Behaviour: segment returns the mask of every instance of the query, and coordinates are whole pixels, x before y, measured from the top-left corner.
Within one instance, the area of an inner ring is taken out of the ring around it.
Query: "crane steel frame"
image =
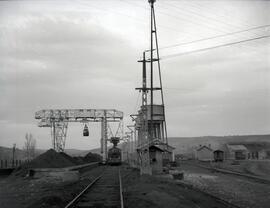
[[[83,123],[94,122],[101,122],[101,153],[103,158],[103,162],[105,162],[107,158],[107,152],[108,130],[108,122],[119,122],[119,128],[122,130],[116,132],[120,134],[121,139],[123,135],[123,118],[124,116],[123,112],[113,109],[48,109],[44,110],[41,110],[35,113],[35,119],[39,120],[38,127],[51,127],[52,142],[54,150],[58,152],[63,152],[65,148],[65,143],[67,134],[68,122],[79,122]]]

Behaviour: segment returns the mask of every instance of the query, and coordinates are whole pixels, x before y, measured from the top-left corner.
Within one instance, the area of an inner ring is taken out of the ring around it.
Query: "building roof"
[[[228,144],[227,146],[230,150],[235,151],[247,151],[247,149],[244,145],[240,145]]]
[[[158,150],[162,152],[163,152],[165,151],[156,145],[152,145],[148,147],[150,148],[148,149],[154,149]]]
[[[267,142],[266,144],[264,143],[247,143],[243,145],[250,151],[260,151],[270,149],[270,144],[267,145]]]
[[[171,152],[174,150],[172,149],[176,149],[175,148],[169,145],[165,144],[157,144],[154,146],[156,146],[163,150],[164,151]]]
[[[197,149],[197,151],[200,151],[205,148],[209,150],[209,151],[213,151],[211,148],[205,145],[202,146]]]
[[[224,152],[224,151],[220,149],[216,149],[216,150],[213,151],[215,152]]]

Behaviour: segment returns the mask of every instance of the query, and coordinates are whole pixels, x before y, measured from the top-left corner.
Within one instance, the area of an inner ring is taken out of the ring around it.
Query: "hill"
[[[214,149],[219,147],[224,144],[231,143],[253,143],[251,142],[257,143],[261,143],[266,142],[270,143],[270,135],[237,135],[235,136],[214,136],[194,137],[172,137],[168,138],[169,145],[170,145],[176,148],[175,151],[176,154],[180,153],[183,154],[192,152],[192,151],[200,145],[205,145],[209,146],[209,145]]]

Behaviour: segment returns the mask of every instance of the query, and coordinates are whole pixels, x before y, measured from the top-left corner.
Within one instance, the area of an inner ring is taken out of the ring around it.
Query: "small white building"
[[[214,159],[213,156],[213,150],[209,147],[204,145],[200,147],[196,150],[196,155],[198,160],[203,161],[212,161]]]

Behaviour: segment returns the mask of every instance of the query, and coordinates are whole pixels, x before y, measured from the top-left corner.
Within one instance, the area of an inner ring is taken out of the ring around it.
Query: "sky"
[[[23,147],[26,133],[32,133],[37,142],[37,148],[47,149],[51,147],[50,129],[38,127],[34,115],[37,110],[61,108],[117,109],[125,113],[125,125],[132,124],[129,115],[136,113],[140,105],[140,94],[134,89],[141,86],[141,65],[137,62],[142,56],[142,52],[150,47],[150,14],[149,5],[146,0],[118,0],[94,1],[41,0],[37,1],[23,0],[19,1],[0,1],[0,146],[11,147],[15,142],[19,148]],[[187,52],[243,40],[270,35],[270,1],[232,0],[202,1],[158,0],[155,4],[158,40],[160,48],[162,77],[167,121],[168,136],[178,137],[218,135],[269,134],[270,121],[270,38],[264,38],[239,44],[191,53]],[[69,124],[66,148],[89,149],[100,147],[100,123],[90,124],[90,137],[86,138],[82,136],[83,125],[79,123]],[[223,37],[222,35],[240,31],[244,31]],[[202,41],[197,40],[216,36],[221,36]],[[265,27],[249,30],[260,26]],[[194,43],[182,44],[194,41]]]

